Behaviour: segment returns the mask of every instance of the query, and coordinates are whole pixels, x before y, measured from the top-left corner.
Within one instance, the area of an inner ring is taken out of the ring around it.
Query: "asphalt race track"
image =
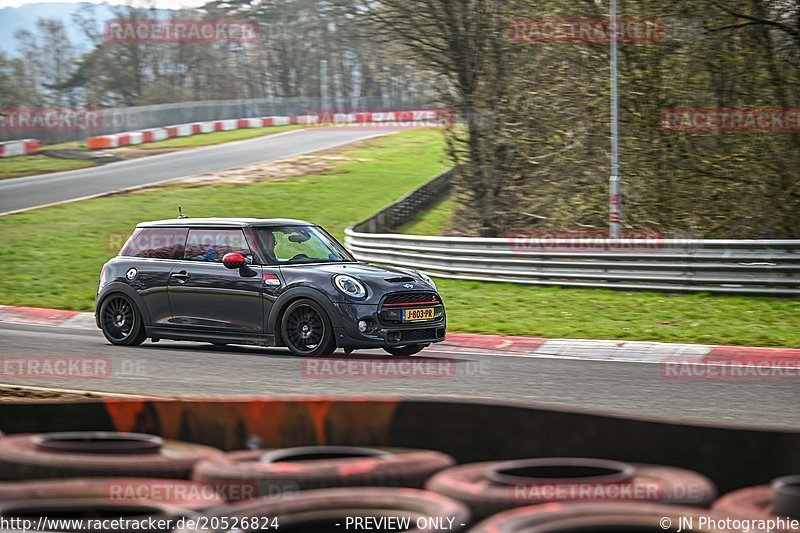
[[[325,395],[431,397],[533,403],[557,409],[580,410],[652,419],[667,419],[768,428],[795,429],[800,426],[800,412],[797,408],[799,395],[797,380],[673,380],[662,377],[658,364],[463,353],[449,353],[433,346],[415,358],[376,357],[362,351],[346,357],[340,352],[330,361],[382,362],[421,361],[447,370],[432,372],[436,377],[424,376],[398,377],[384,373],[360,374],[361,368],[328,375],[313,366],[321,361],[292,357],[285,350],[243,346],[217,347],[206,344],[163,341],[156,344],[149,341],[137,348],[110,346],[98,330],[0,323],[0,382],[6,385],[21,385],[166,397],[189,395]],[[108,371],[79,377],[24,376],[6,365],[17,356],[29,361],[34,355],[68,359],[94,357],[106,362]]]
[[[0,181],[0,215],[41,206],[100,195],[126,188],[151,184],[167,180],[284,158],[330,148],[365,139],[388,131],[374,128],[353,129],[314,128],[287,132],[275,135],[129,160],[85,169],[4,180]]]

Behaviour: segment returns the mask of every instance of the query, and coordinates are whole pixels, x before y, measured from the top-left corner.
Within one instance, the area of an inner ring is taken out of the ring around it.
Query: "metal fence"
[[[84,140],[88,136],[102,135],[202,121],[268,116],[298,115],[308,112],[348,112],[423,109],[433,105],[433,100],[421,96],[409,96],[404,98],[390,99],[379,97],[364,97],[350,98],[345,102],[332,102],[330,98],[324,102],[319,97],[278,97],[238,100],[219,100],[184,102],[130,107],[106,108],[87,111],[93,116],[87,126],[66,128],[61,123],[55,127],[44,126],[35,128],[0,128],[0,141],[28,138],[38,139],[43,143],[55,143]],[[51,110],[69,113],[70,109],[51,108]]]
[[[362,222],[346,230],[345,244],[358,260],[417,269],[438,277],[470,280],[578,287],[751,294],[800,296],[800,240],[739,240],[667,239],[593,240],[591,249],[569,250],[575,242],[564,239],[541,239],[523,246],[511,238],[487,238],[407,235],[390,233],[392,229],[407,221],[420,209],[432,203],[449,189],[452,170],[429,182]]]
[[[368,219],[347,230],[347,231],[364,232],[368,234],[390,231],[407,222],[415,215],[444,196],[450,190],[453,170],[451,169],[410,192],[397,201],[373,215]]]

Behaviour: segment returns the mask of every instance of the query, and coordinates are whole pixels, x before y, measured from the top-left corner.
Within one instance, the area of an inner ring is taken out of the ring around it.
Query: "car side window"
[[[121,256],[146,258],[169,259],[181,259],[184,254],[184,247],[189,229],[181,228],[138,228],[128,240],[120,252]]]
[[[297,230],[293,231],[284,229],[280,229],[273,232],[275,244],[274,253],[276,259],[281,262],[289,262],[296,258],[304,258],[308,260],[329,260],[331,252],[329,248],[322,242],[318,236],[306,233],[301,235]],[[294,238],[300,236],[302,238]]]
[[[248,263],[253,264],[253,254],[245,238],[243,231],[239,229],[193,229],[189,231],[186,245],[184,259],[192,261],[212,262],[221,263],[224,255],[233,252],[237,252],[244,255]]]

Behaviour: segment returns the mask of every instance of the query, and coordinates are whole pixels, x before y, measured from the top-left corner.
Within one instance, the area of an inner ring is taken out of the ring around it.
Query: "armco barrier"
[[[440,450],[463,462],[539,457],[596,457],[636,463],[651,463],[683,467],[698,471],[713,479],[722,493],[745,486],[765,483],[784,474],[800,471],[800,430],[784,431],[704,426],[665,421],[648,421],[575,412],[557,411],[530,405],[505,405],[483,402],[372,398],[333,398],[277,399],[270,398],[210,399],[197,398],[190,401],[166,400],[111,400],[75,403],[0,403],[0,430],[4,433],[29,433],[59,431],[111,430],[155,434],[174,440],[194,442],[228,450],[252,447],[275,448],[312,445],[388,446]]]
[[[450,114],[431,110],[415,110],[413,111],[344,113],[290,116],[271,116],[221,120],[181,124],[144,130],[92,137],[87,138],[86,143],[89,149],[107,149],[158,141],[170,138],[181,137],[218,131],[229,131],[239,129],[268,127],[286,125],[328,125],[391,124],[428,123],[435,126],[440,119],[449,119]]]
[[[629,239],[624,241],[593,239],[589,250],[568,251],[574,243],[566,239],[538,239],[533,246],[520,246],[511,238],[490,238],[404,235],[389,232],[446,192],[450,185],[452,171],[447,171],[359,224],[346,229],[345,244],[357,259],[382,264],[417,269],[437,277],[524,284],[698,292],[705,292],[800,296],[800,240]]]
[[[24,139],[20,140],[0,143],[0,158],[5,158],[18,156],[35,154],[39,152],[40,144],[38,140],[34,139]]]

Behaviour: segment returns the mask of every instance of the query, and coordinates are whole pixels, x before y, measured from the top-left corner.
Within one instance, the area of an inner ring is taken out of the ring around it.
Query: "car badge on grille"
[[[403,285],[405,289],[411,289],[415,286],[412,284],[408,283]]]

